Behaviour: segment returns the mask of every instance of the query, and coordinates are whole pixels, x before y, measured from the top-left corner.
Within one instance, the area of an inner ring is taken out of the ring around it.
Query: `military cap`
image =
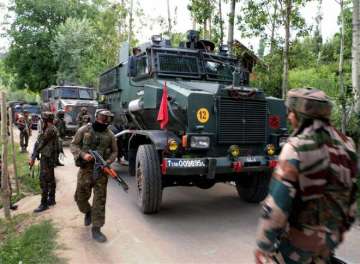
[[[47,111],[41,113],[41,117],[43,120],[52,121],[54,120],[54,113]]]
[[[105,109],[98,109],[95,114],[96,118],[98,115],[104,115],[110,117],[114,117],[114,113],[113,115],[109,110]]]
[[[321,119],[330,119],[332,107],[332,104],[329,97],[323,91],[313,88],[296,88],[298,89],[293,89],[288,92],[287,98],[285,104],[290,110],[301,114],[308,118]]]
[[[81,111],[87,111],[87,108],[85,107],[81,107]]]

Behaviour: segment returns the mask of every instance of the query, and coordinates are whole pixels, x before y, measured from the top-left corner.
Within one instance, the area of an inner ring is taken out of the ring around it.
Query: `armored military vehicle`
[[[96,100],[97,95],[95,89],[87,87],[65,85],[53,86],[42,90],[42,96],[41,94],[42,104],[41,106],[42,110],[56,112],[62,109],[65,113],[64,119],[66,124],[66,136],[73,136],[78,128],[78,125],[76,120],[77,116],[81,109],[83,107],[87,108],[90,116],[94,119],[94,114],[98,106],[98,102]]]
[[[129,161],[129,175],[135,175],[138,194],[138,204],[143,213],[154,213],[159,211],[162,198],[162,191],[165,187],[176,186],[196,186],[203,189],[207,189],[220,182],[234,182],[240,197],[249,202],[258,202],[263,200],[267,193],[270,174],[276,165],[281,143],[286,139],[286,112],[283,100],[267,96],[259,89],[249,87],[249,71],[241,65],[241,61],[228,55],[224,46],[217,55],[214,51],[214,44],[209,41],[199,40],[197,31],[188,31],[188,41],[175,48],[159,36],[154,36],[151,43],[145,44],[137,48],[136,55],[124,59],[121,63],[100,75],[100,91],[109,107],[115,114],[113,128],[118,140],[120,156],[124,156]]]

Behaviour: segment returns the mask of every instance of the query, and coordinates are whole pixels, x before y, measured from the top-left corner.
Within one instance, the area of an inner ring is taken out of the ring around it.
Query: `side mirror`
[[[135,77],[137,74],[137,67],[136,63],[137,61],[137,57],[135,56],[131,56],[130,58],[129,56],[128,65],[128,76],[131,77]]]

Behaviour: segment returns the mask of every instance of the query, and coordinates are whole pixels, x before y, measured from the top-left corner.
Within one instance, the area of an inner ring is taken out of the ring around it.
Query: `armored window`
[[[93,99],[94,97],[94,95],[93,90],[89,89],[79,89],[79,95],[80,99]]]
[[[180,55],[174,54],[158,54],[159,70],[159,72],[165,73],[184,74],[189,75],[187,74],[195,75],[199,74],[199,71],[198,58],[194,56],[189,56],[178,54]]]

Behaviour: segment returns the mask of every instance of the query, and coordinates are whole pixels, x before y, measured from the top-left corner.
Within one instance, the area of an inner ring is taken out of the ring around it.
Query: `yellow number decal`
[[[209,111],[205,108],[201,108],[197,110],[197,119],[200,123],[204,123],[208,122],[209,118],[210,114],[209,116]]]

